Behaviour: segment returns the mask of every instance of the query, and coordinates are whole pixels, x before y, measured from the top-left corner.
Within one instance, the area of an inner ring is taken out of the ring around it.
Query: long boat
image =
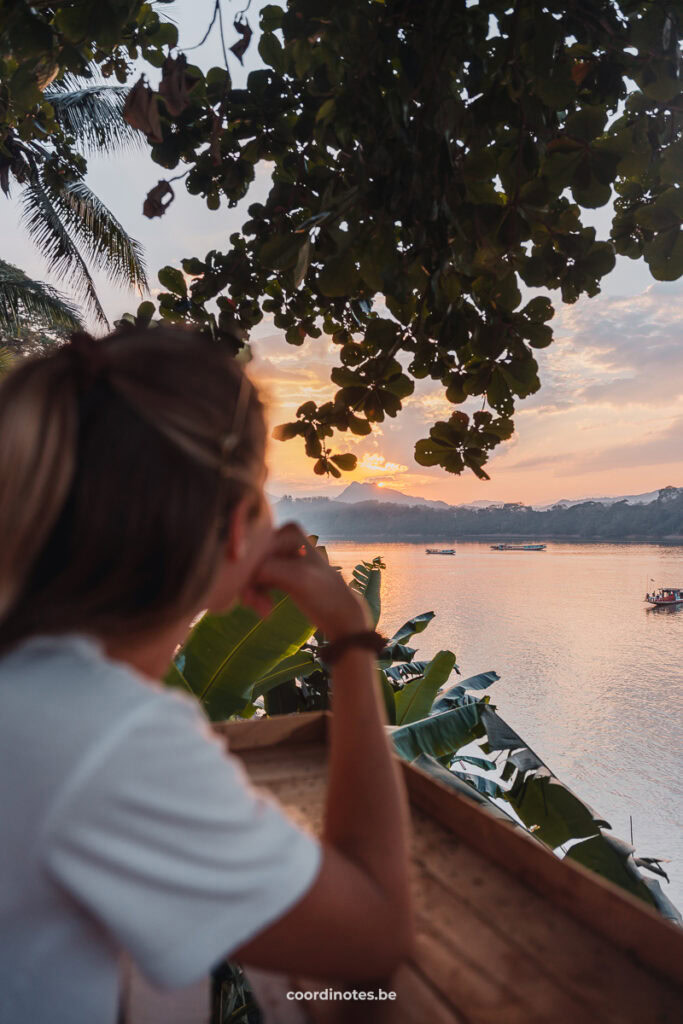
[[[426,554],[433,555],[455,555],[457,551],[453,548],[445,549],[438,549],[426,548]]]
[[[539,551],[547,549],[545,544],[513,544],[501,543],[499,544],[490,545],[492,550],[503,551]]]
[[[646,594],[645,601],[657,607],[671,607],[683,604],[683,588],[669,587],[662,587],[652,593]]]

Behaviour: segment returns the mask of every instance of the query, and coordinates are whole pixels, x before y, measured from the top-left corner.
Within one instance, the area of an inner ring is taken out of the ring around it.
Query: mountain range
[[[355,503],[367,501],[377,501],[405,505],[424,505],[428,507],[445,508],[451,507],[447,502],[408,495],[398,490],[372,483],[351,482],[334,500],[346,503]]]
[[[410,506],[423,506],[443,509],[452,508],[473,509],[490,507],[501,508],[506,506],[513,507],[516,503],[481,499],[466,503],[456,505],[440,500],[424,498],[420,496],[410,495],[393,488],[372,483],[365,483],[353,481],[340,492],[328,493],[329,500],[350,504],[372,501]],[[637,494],[614,496],[590,497],[575,499],[561,499],[556,502],[529,506],[536,510],[541,511],[561,506],[568,508],[590,501],[610,506],[624,500],[632,504],[647,504],[657,499],[660,489]],[[313,495],[312,498],[323,496]]]

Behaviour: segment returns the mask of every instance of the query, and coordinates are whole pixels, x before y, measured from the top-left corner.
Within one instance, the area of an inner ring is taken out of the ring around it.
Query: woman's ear
[[[250,495],[245,495],[233,509],[228,525],[224,548],[226,559],[232,562],[242,561],[246,555],[249,521],[251,517],[251,508],[252,500]]]
[[[262,495],[246,494],[232,509],[220,550],[220,561],[212,584],[205,598],[203,606],[214,612],[225,611],[243,591],[255,570],[266,554],[271,542],[273,528],[270,510]]]

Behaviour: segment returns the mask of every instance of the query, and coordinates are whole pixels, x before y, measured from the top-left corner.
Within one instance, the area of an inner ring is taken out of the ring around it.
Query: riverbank
[[[326,539],[373,542],[386,538],[396,541],[415,543],[450,543],[467,540],[487,542],[522,541],[683,545],[683,490],[671,489],[661,491],[656,501],[645,504],[631,504],[626,500],[609,505],[591,501],[568,507],[558,506],[543,511],[520,505],[497,507],[471,508],[447,506],[440,508],[422,505],[405,505],[374,500],[351,503],[326,499],[282,499],[273,506],[277,522],[297,519],[311,533]]]
[[[663,538],[634,536],[628,537],[586,537],[575,534],[558,535],[509,533],[473,534],[435,534],[421,535],[391,531],[391,542],[425,545],[465,542],[524,542],[585,544],[648,545],[672,547],[683,547],[683,534]],[[384,543],[387,539],[387,530],[375,533],[340,534],[328,533],[319,535],[321,542]]]

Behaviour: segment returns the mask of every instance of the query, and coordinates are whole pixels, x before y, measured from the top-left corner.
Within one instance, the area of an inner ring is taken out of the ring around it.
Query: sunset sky
[[[357,452],[360,468],[342,479],[380,482],[408,493],[458,503],[481,499],[544,503],[564,498],[639,493],[667,485],[683,486],[683,282],[664,284],[653,281],[645,264],[618,257],[616,270],[604,281],[601,295],[563,307],[558,293],[549,293],[557,310],[553,325],[556,339],[551,347],[538,353],[543,388],[522,404],[515,417],[517,432],[489,462],[490,482],[479,481],[470,474],[459,477],[417,466],[412,457],[414,441],[427,435],[430,424],[453,411],[436,382],[420,382],[397,420],[388,419],[366,439],[340,434],[337,449]],[[167,174],[142,151],[113,158],[91,160],[88,181],[145,249],[153,292],[158,290],[155,271],[167,263],[179,265],[181,257],[202,256],[211,248],[227,249],[229,236],[246,218],[246,206],[267,194],[268,176],[263,166],[246,202],[234,210],[209,211],[200,197],[189,196],[178,182],[175,201],[166,217],[151,222],[141,215],[142,200],[149,189]],[[268,395],[272,424],[289,419],[302,401],[331,397],[336,389],[329,381],[333,345],[324,337],[292,349],[267,318],[253,331],[253,374]],[[270,493],[338,493],[340,486],[317,479],[298,439],[284,444],[272,441]],[[50,281],[44,262],[21,229],[19,203],[0,197],[3,207],[0,255],[33,276]],[[171,8],[163,8],[179,23],[181,47],[198,43],[211,16],[212,0],[180,0]],[[96,275],[100,296],[110,319],[136,307],[139,299],[110,285],[101,275]],[[217,37],[191,57],[205,68],[221,62]],[[586,213],[602,238],[608,236],[610,207]],[[254,40],[246,62],[246,72],[259,64]],[[259,4],[253,3],[247,15],[256,29]],[[52,282],[68,293],[68,282]],[[231,67],[236,85],[241,76]]]

